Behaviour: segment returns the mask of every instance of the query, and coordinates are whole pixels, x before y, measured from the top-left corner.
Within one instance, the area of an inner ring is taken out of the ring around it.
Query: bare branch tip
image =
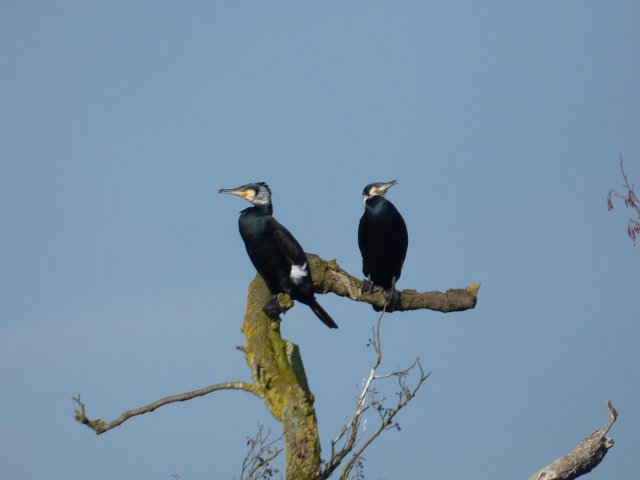
[[[604,433],[607,434],[611,427],[615,422],[617,420],[618,414],[617,410],[614,408],[610,400],[607,400],[607,406],[609,413],[609,420],[608,420],[606,425],[605,426]]]
[[[81,423],[86,424],[88,423],[88,419],[86,418],[85,409],[85,404],[81,400],[80,393],[76,396],[71,396],[72,400],[78,405],[79,409],[75,409],[74,416],[75,420]]]
[[[465,290],[472,294],[475,297],[477,297],[479,289],[481,285],[481,283],[480,282],[476,282],[466,287]]]

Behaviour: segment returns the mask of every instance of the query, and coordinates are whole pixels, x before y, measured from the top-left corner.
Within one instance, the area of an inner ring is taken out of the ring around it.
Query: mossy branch
[[[257,274],[248,288],[247,308],[242,329],[246,339],[245,357],[250,369],[256,391],[274,417],[282,423],[285,437],[287,467],[286,478],[303,480],[316,478],[320,464],[320,442],[314,405],[314,398],[309,388],[298,346],[280,337],[280,320],[274,321],[266,316],[262,309],[272,296],[261,277]]]
[[[316,292],[321,293],[331,293],[357,301],[369,303],[381,311],[385,305],[385,300],[382,290],[378,290],[371,293],[361,293],[363,281],[342,269],[335,260],[325,260],[315,254],[307,253]],[[472,309],[476,306],[478,291],[481,283],[474,283],[465,288],[450,289],[445,292],[434,291],[420,292],[413,290],[402,290],[400,304],[394,307],[394,311],[405,311],[421,309],[425,309],[447,313]]]

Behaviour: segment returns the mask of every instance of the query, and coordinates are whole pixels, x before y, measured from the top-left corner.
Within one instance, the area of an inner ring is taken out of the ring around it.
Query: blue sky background
[[[611,433],[617,443],[590,479],[637,478],[640,407],[639,251],[625,235],[627,211],[606,212],[606,191],[621,184],[617,155],[624,152],[628,174],[640,183],[640,4],[634,1],[490,2],[168,2],[5,2],[0,3],[0,309],[0,464],[5,478],[126,479],[229,479],[239,474],[247,436],[255,434],[257,421],[277,429],[261,402],[242,392],[222,392],[141,416],[99,437],[74,421],[71,396],[81,392],[90,416],[108,419],[164,396],[223,381],[250,379],[242,355],[237,350],[247,285],[254,273],[237,231],[237,212],[247,205],[241,200],[217,195],[218,188],[266,180],[274,192],[275,214],[308,250],[336,260],[351,273],[361,273],[356,233],[365,183],[398,179],[389,196],[408,221],[411,245],[399,287],[440,291],[482,281],[478,306],[474,311],[446,315],[426,311],[392,314],[382,323],[386,368],[408,364],[418,355],[433,375],[399,420],[403,431],[386,433],[367,453],[366,478],[524,478],[569,450],[607,419],[605,401],[610,398],[621,414]],[[374,358],[366,345],[376,315],[369,307],[327,295],[319,299],[341,328],[329,331],[304,307],[287,313],[282,334],[301,348],[316,403],[324,450],[354,407],[357,388]]]

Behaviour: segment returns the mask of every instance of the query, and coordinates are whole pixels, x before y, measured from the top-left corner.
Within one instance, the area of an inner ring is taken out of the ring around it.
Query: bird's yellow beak
[[[384,197],[384,196],[388,190],[388,189],[397,184],[397,180],[393,180],[389,182],[381,182],[372,187],[370,191],[370,195],[378,195]]]
[[[250,202],[254,201],[257,192],[253,189],[249,188],[238,187],[233,189],[219,189],[218,193],[229,194],[239,196]]]

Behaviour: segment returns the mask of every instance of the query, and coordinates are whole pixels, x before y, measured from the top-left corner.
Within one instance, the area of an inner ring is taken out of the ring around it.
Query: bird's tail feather
[[[318,302],[314,299],[313,301],[309,303],[309,306],[315,314],[327,327],[337,329],[338,326],[328,313],[322,308]]]

